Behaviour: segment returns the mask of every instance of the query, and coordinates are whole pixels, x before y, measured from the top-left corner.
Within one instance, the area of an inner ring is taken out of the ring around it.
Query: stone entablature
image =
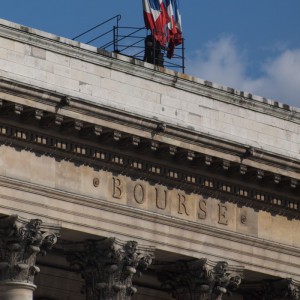
[[[204,235],[207,240],[204,256],[209,253],[211,259],[219,259],[220,249],[231,259],[235,259],[235,253],[241,253],[241,240],[246,246],[243,257],[252,257],[252,244],[259,252],[268,247],[268,259],[263,254],[256,255],[254,261],[249,259],[248,267],[274,274],[273,256],[282,253],[276,267],[276,273],[286,277],[286,263],[290,264],[292,274],[297,274],[297,264],[290,262],[290,256],[298,256],[298,241],[293,232],[286,229],[291,223],[278,217],[274,220],[267,214],[256,213],[251,208],[243,209],[236,207],[236,203],[282,215],[298,219],[298,161],[234,143],[182,128],[110,108],[91,105],[80,99],[2,79],[0,93],[2,101],[1,142],[6,145],[1,147],[2,167],[0,181],[3,191],[0,204],[3,210],[22,207],[28,213],[34,211],[64,222],[64,226],[94,232],[94,220],[104,236],[111,233],[111,223],[124,235],[128,234],[127,226],[142,235],[146,242],[153,242],[153,236],[158,237],[154,242],[167,249],[178,249],[189,255],[196,256]],[[151,187],[154,194],[145,193],[145,203],[140,195],[142,189],[147,189],[156,182],[161,203],[156,204],[155,187]],[[168,202],[173,203],[172,210],[162,210],[165,190],[170,190]],[[188,247],[179,246],[182,232],[187,236]],[[137,219],[148,224],[148,232],[141,226],[132,225]],[[253,200],[252,191],[264,192],[263,198]],[[224,232],[231,244],[228,248],[223,246]],[[173,240],[164,244],[171,227]],[[192,203],[197,207],[189,212],[186,203]],[[119,188],[123,191],[121,199],[114,191]],[[130,192],[133,196],[131,204],[125,195]],[[232,202],[224,206],[219,200]],[[265,265],[266,258],[272,266]],[[231,208],[239,214],[231,214]],[[103,210],[107,219],[103,222]],[[250,212],[251,217],[243,212]],[[82,204],[86,208],[81,211]]]
[[[137,236],[142,244],[154,245],[159,249],[174,252],[193,257],[205,257],[215,261],[225,259],[231,264],[242,264],[248,269],[283,277],[291,277],[300,280],[299,268],[300,246],[298,235],[299,229],[299,222],[295,220],[290,221],[283,217],[273,217],[269,214],[264,212],[256,212],[250,208],[238,208],[234,203],[226,203],[222,204],[216,199],[210,198],[206,199],[207,205],[206,219],[198,219],[205,215],[199,206],[203,201],[199,195],[186,195],[186,206],[192,204],[198,206],[187,212],[191,214],[186,216],[184,207],[179,200],[183,201],[183,197],[179,198],[178,194],[183,192],[175,189],[168,196],[168,207],[165,211],[156,207],[155,187],[159,188],[159,208],[163,203],[164,186],[152,186],[154,193],[141,204],[136,202],[132,194],[135,186],[136,199],[141,202],[139,196],[140,184],[147,186],[147,182],[141,181],[126,182],[126,186],[121,199],[113,198],[113,173],[102,171],[96,171],[87,166],[77,166],[72,163],[64,161],[57,161],[53,158],[45,156],[39,157],[27,151],[15,151],[10,147],[3,145],[0,149],[1,157],[9,158],[8,154],[15,158],[13,169],[19,165],[28,170],[33,182],[24,181],[25,176],[22,172],[23,180],[18,180],[6,177],[0,176],[1,196],[0,208],[2,213],[21,210],[29,215],[33,213],[48,217],[62,223],[64,230],[83,232],[99,236],[114,236],[117,232],[117,237],[131,239]],[[100,178],[100,185],[95,187],[95,179]],[[54,187],[46,186],[50,180]],[[125,177],[117,176],[123,181]],[[6,164],[1,165],[6,169]]]
[[[116,171],[122,174],[150,181],[156,181],[188,193],[198,193],[206,197],[217,197],[222,200],[232,202],[292,218],[299,218],[300,203],[297,196],[300,190],[299,181],[300,163],[296,160],[292,160],[255,148],[249,148],[239,144],[216,138],[212,138],[207,135],[145,118],[141,123],[141,118],[112,109],[94,107],[94,111],[81,100],[49,91],[45,91],[2,79],[0,83],[0,95],[2,99],[14,99],[17,92],[19,102],[14,102],[0,99],[0,113],[3,118],[0,125],[0,139],[2,143],[63,159],[100,168]],[[99,118],[92,124],[86,120],[86,115]],[[282,193],[281,188],[283,184],[289,187]],[[40,103],[39,107],[33,106],[35,102]],[[287,165],[290,170],[286,171]]]

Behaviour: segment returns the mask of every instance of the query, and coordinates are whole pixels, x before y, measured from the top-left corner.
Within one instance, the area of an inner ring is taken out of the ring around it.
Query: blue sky
[[[240,0],[180,0],[184,37],[185,37],[187,73],[205,79],[280,101],[289,104],[300,107],[300,0],[254,0],[250,1]],[[113,1],[95,0],[53,0],[49,1],[41,0],[11,0],[3,1],[0,16],[1,18],[69,38],[117,14],[122,14],[121,26],[143,26],[142,0],[117,0]]]

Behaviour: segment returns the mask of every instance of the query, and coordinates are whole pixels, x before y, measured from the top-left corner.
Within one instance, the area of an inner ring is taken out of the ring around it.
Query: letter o
[[[139,204],[143,204],[145,202],[145,198],[144,189],[142,185],[140,184],[136,184],[134,188],[133,194],[134,196],[135,201]]]

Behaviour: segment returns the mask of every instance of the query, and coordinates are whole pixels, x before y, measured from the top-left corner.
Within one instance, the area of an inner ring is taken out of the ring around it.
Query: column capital
[[[258,300],[264,299],[267,300],[300,300],[300,282],[289,278],[286,279],[279,279],[261,280],[263,281],[253,283],[249,282],[244,284],[243,289],[243,294],[245,299]]]
[[[154,248],[139,246],[136,241],[132,241],[124,242],[114,238],[106,238],[101,240],[90,240],[80,243],[66,245],[67,259],[73,267],[79,271],[85,280],[85,290],[88,300],[130,300],[132,295],[136,294],[137,290],[132,284],[132,280],[135,275],[141,275],[148,267],[151,263],[154,256]]]
[[[53,246],[57,241],[59,226],[47,224],[45,224],[39,219],[33,219],[29,220],[16,215],[0,217],[0,284],[6,284],[15,282],[33,284],[34,276],[40,271],[39,267],[35,265],[36,258],[39,253],[45,255]]]
[[[171,264],[162,268],[159,275],[159,279],[162,283],[162,287],[169,291],[176,300],[192,300],[196,299],[201,300],[221,300],[224,294],[230,295],[240,285],[242,277],[243,269],[242,267],[230,267],[227,262],[221,261],[215,263],[203,258],[198,260],[190,261],[179,261],[174,264]]]
[[[300,282],[298,281],[296,281],[290,278],[288,278],[287,280],[286,278],[288,285],[288,294],[291,300],[300,300]]]

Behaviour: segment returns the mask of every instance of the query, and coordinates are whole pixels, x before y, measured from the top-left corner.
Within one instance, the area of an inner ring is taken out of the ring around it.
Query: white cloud
[[[232,37],[226,37],[213,42],[210,42],[201,49],[195,53],[194,57],[187,60],[188,73],[199,77],[208,80],[232,87],[244,91],[250,92],[254,94],[277,100],[284,103],[300,107],[300,49],[288,50],[284,50],[277,56],[264,62],[261,66],[261,76],[257,78],[252,78],[247,75],[247,70],[249,62],[245,53],[238,48]]]

